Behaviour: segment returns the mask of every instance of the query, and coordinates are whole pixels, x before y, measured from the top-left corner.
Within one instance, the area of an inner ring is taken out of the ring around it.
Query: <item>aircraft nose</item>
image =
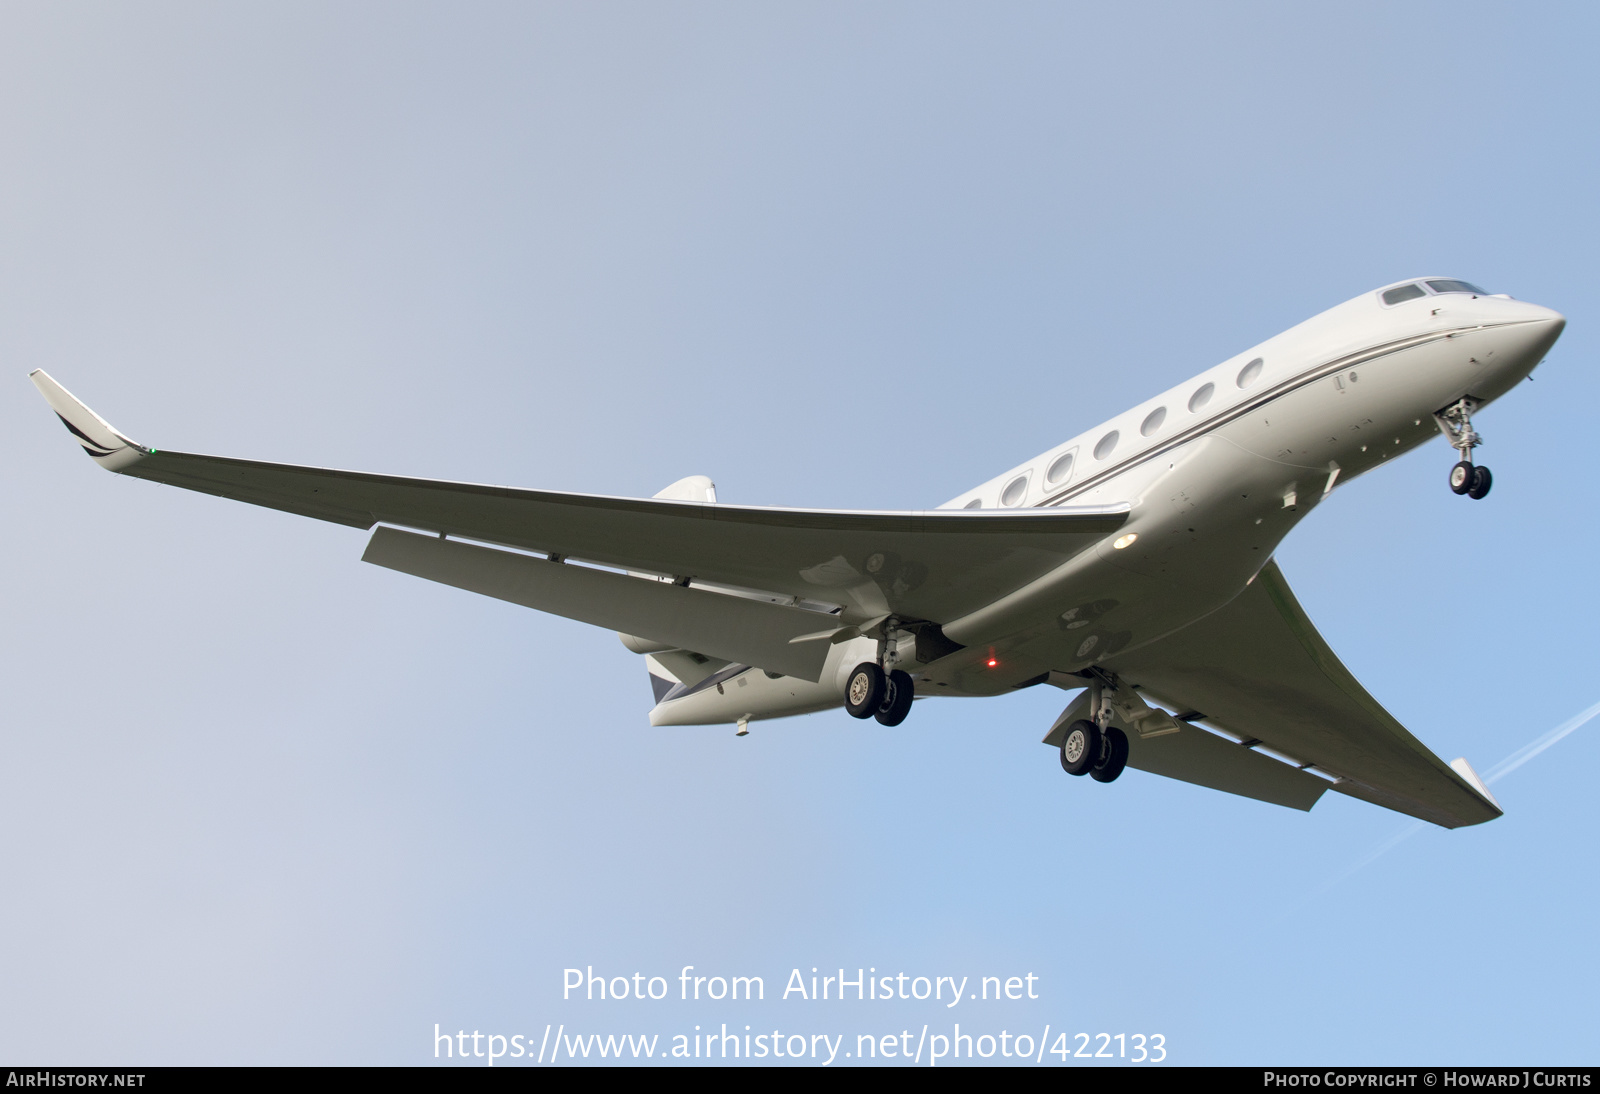
[[[1557,333],[1565,326],[1566,318],[1560,313],[1543,306],[1523,301],[1511,301],[1515,307],[1511,319],[1553,325]]]
[[[1524,367],[1530,369],[1545,357],[1564,329],[1567,320],[1562,314],[1546,307],[1519,301],[1506,301],[1511,307],[1500,309],[1498,332],[1502,341],[1525,363]]]

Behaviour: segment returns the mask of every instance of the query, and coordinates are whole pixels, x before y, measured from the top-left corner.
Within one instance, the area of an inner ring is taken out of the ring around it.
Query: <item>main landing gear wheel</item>
[[[886,685],[886,694],[874,716],[879,723],[886,726],[895,726],[904,721],[910,710],[914,696],[914,683],[909,674],[901,670],[894,670],[888,674]]]
[[[1098,782],[1107,783],[1115,781],[1125,768],[1129,755],[1129,742],[1125,732],[1112,726],[1102,734],[1102,744],[1099,754],[1099,760],[1090,771],[1091,777]]]
[[[1060,745],[1060,757],[1063,770],[1071,775],[1080,776],[1090,772],[1101,752],[1101,732],[1094,723],[1086,720],[1078,720],[1069,725]]]
[[[1469,488],[1466,492],[1469,497],[1475,500],[1480,500],[1488,494],[1492,485],[1492,474],[1486,466],[1478,465],[1474,469],[1473,479]]]
[[[877,713],[886,699],[887,683],[883,670],[873,662],[860,663],[851,673],[846,682],[846,709],[854,717],[864,719]]]
[[[1457,495],[1465,495],[1473,488],[1476,476],[1476,468],[1471,462],[1461,461],[1451,468],[1449,476],[1450,489]]]

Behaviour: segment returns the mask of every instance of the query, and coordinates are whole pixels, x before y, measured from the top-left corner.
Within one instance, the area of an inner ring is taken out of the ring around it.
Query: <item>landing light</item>
[[[1121,550],[1131,545],[1136,541],[1138,537],[1137,533],[1129,533],[1114,541],[1113,545],[1114,549]]]

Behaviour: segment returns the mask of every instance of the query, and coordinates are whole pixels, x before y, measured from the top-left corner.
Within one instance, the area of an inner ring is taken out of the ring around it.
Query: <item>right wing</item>
[[[138,444],[105,422],[41,370],[31,378],[94,461],[118,473],[366,529],[384,523],[588,562],[686,584],[724,586],[788,598],[790,612],[802,612],[802,602],[840,609],[836,615],[805,611],[806,619],[756,608],[738,608],[763,617],[749,626],[768,636],[741,653],[701,641],[686,648],[780,671],[767,651],[809,636],[794,629],[802,623],[818,638],[849,626],[869,627],[891,614],[912,621],[943,623],[982,607],[1062,564],[1122,525],[1129,509],[1125,506],[1010,510],[838,511],[752,507],[683,500],[620,498],[400,477],[155,450]],[[639,624],[673,617],[667,600],[690,592],[713,598],[722,594],[692,589],[661,593],[663,582],[617,574],[554,578],[541,569],[538,595],[525,582],[514,600],[561,603],[551,610],[609,628],[680,644],[663,630],[652,633]],[[376,535],[368,552],[413,560],[419,568],[458,575],[461,588],[481,579],[506,589],[533,571],[523,562],[489,559],[467,566],[460,551],[425,560],[426,548]],[[649,602],[649,608],[589,611],[584,592],[602,576],[630,584],[608,587],[600,599],[613,605]]]

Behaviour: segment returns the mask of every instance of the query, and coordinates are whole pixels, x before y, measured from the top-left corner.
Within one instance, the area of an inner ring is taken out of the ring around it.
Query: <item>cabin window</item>
[[[1382,293],[1383,304],[1394,305],[1427,295],[1419,284],[1412,283],[1407,285],[1387,290]]]
[[[1214,392],[1214,384],[1208,382],[1196,390],[1190,398],[1187,405],[1190,412],[1195,412],[1209,402]]]
[[[1119,431],[1112,431],[1100,439],[1094,450],[1094,457],[1098,460],[1104,460],[1110,455],[1117,445],[1119,438]]]
[[[982,509],[982,498],[974,498],[966,504],[963,508],[967,510]]]
[[[1261,358],[1256,358],[1248,363],[1239,373],[1237,379],[1237,386],[1242,389],[1248,387],[1256,381],[1263,369],[1265,361]]]
[[[1140,428],[1141,435],[1148,437],[1155,433],[1163,423],[1167,412],[1165,407],[1159,407],[1150,413],[1144,420]]]
[[[1457,280],[1442,279],[1426,281],[1427,286],[1436,293],[1467,293],[1479,295],[1488,295],[1485,291],[1469,283]]]
[[[1075,450],[1071,450],[1057,457],[1050,465],[1047,471],[1047,481],[1052,484],[1058,484],[1064,481],[1070,476],[1073,466],[1075,455]]]
[[[1005,488],[1001,497],[1001,503],[1005,506],[1015,506],[1024,498],[1028,483],[1028,474],[1023,474],[1012,480]]]

